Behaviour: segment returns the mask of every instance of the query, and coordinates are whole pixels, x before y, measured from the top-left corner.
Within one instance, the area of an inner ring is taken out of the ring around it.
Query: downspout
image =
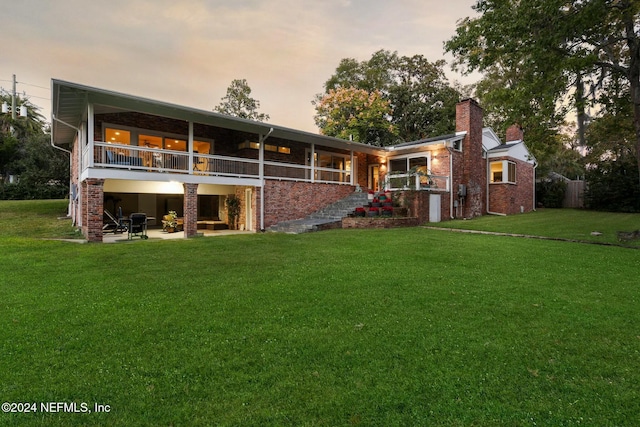
[[[265,231],[264,220],[265,195],[264,188],[265,184],[264,175],[264,142],[271,134],[275,130],[272,126],[268,132],[265,136],[260,136],[259,142],[260,146],[259,157],[260,155],[259,164],[259,172],[261,184],[260,191],[260,230],[264,232]]]
[[[536,176],[537,163],[535,162],[534,161],[533,168],[533,178],[532,183],[533,187],[532,198],[532,211],[536,211],[536,180],[535,176]]]
[[[61,120],[57,118],[52,113],[52,116],[53,120],[58,122],[75,130],[78,132],[78,138],[80,138],[80,136],[81,130],[78,128]],[[54,144],[53,139],[53,134],[52,132],[51,139],[51,146],[62,151],[66,152],[71,155],[73,153],[70,151],[62,148]]]
[[[73,166],[72,152],[56,145],[55,144],[53,138],[53,131],[51,135],[51,139],[50,143],[53,148],[63,151],[69,154],[70,168]],[[81,134],[80,129],[57,118],[52,113],[52,119],[77,131],[77,137],[79,141]],[[69,185],[69,196],[70,194],[68,208],[67,217],[71,217],[72,211],[72,204],[74,201],[71,196],[73,195],[71,179]],[[76,225],[74,220],[73,226]],[[76,194],[77,197],[77,191]]]
[[[453,210],[453,186],[454,188],[453,181],[453,153],[450,147],[447,147],[447,151],[449,152],[450,165],[449,172],[450,176],[449,183],[450,190],[449,188],[450,196],[450,219],[452,220],[454,219]]]

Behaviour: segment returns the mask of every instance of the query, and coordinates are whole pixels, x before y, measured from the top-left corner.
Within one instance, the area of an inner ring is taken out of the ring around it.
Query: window
[[[516,183],[516,163],[504,160],[502,161],[495,161],[490,163],[490,182],[493,183],[507,182],[510,183]]]
[[[392,159],[390,162],[390,168],[389,172],[392,173],[398,173],[405,172],[408,170],[407,163],[407,159],[403,158],[404,159]]]
[[[119,144],[130,145],[131,135],[129,131],[119,129],[109,128],[105,128],[105,142]]]
[[[427,174],[429,169],[430,160],[428,156],[421,156],[402,158],[391,159],[389,165],[390,168],[389,173],[400,173],[407,172],[412,169],[418,172],[423,172],[421,173]]]
[[[110,125],[106,125],[104,129],[104,141],[108,143],[128,145],[136,145],[142,148],[162,149],[186,152],[188,148],[187,136],[177,134],[173,135],[154,131],[131,128],[124,129]],[[203,140],[193,140],[194,151],[203,154],[213,154],[213,140],[209,141]]]
[[[200,141],[194,140],[194,149],[196,153],[203,154],[212,154],[211,148],[211,144],[210,142]]]
[[[413,188],[417,189],[430,187],[429,171],[430,169],[430,153],[419,155],[414,155],[411,157],[407,157],[391,159],[389,163],[389,181],[391,188]]]
[[[290,154],[291,151],[289,147],[279,146],[269,144],[265,144],[265,151],[282,153],[285,154]],[[261,145],[257,142],[248,141],[248,140],[238,144],[238,150],[247,149],[252,149],[259,150]]]
[[[164,137],[164,148],[168,150],[181,151],[187,151],[187,141],[185,140],[168,137]]]
[[[350,156],[329,152],[318,151],[314,153],[315,175],[315,179],[319,181],[338,182],[348,183],[351,179],[351,161]],[[310,165],[311,161],[310,151],[307,151],[307,164]]]
[[[163,142],[161,137],[157,136],[143,135],[139,135],[138,140],[138,145],[142,147],[148,148],[152,148],[161,149],[163,146]]]

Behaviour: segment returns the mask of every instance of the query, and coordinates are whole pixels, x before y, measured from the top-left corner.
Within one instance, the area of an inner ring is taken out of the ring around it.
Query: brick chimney
[[[483,157],[482,139],[483,129],[483,111],[479,104],[473,99],[466,99],[456,104],[456,132],[466,131],[467,133],[462,142],[462,161],[454,161],[454,171],[452,171],[452,182],[454,193],[454,200],[458,200],[462,207],[461,211],[465,219],[482,215],[486,212],[487,175],[486,166],[486,161]],[[462,198],[458,191],[458,184],[466,185],[466,196]]]
[[[506,134],[505,142],[518,141],[522,141],[523,139],[523,130],[521,126],[517,124],[514,124],[507,129]]]

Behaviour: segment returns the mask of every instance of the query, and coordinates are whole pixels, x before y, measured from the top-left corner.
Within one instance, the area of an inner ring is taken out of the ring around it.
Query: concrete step
[[[346,197],[314,213],[303,219],[288,221],[284,221],[268,228],[267,231],[297,234],[331,228],[337,227],[343,218],[347,216],[351,213],[358,207],[365,206],[368,202],[368,197],[367,193],[353,193]]]

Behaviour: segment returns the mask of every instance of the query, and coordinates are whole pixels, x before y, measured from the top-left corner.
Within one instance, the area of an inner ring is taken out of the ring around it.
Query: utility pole
[[[13,78],[12,97],[12,120],[16,120],[16,76],[17,75],[13,74]]]

